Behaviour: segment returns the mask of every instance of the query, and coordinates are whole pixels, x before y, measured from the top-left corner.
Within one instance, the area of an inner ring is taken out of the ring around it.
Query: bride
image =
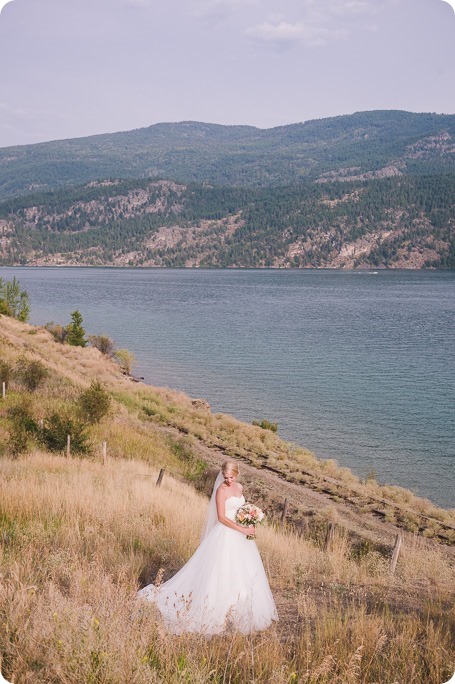
[[[209,635],[218,634],[233,629],[245,634],[268,628],[278,616],[265,572],[255,541],[247,540],[247,535],[254,535],[255,527],[243,527],[235,522],[236,510],[245,503],[241,485],[236,481],[240,471],[236,461],[228,461],[223,464],[214,486],[200,545],[188,562],[168,581],[157,587],[151,584],[138,592],[138,596],[154,603],[159,609],[167,629],[172,633],[193,632]]]

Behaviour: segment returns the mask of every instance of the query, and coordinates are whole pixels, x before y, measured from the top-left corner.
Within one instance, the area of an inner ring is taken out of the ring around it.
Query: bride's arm
[[[216,498],[217,514],[219,522],[246,535],[251,535],[251,536],[255,534],[255,530],[254,526],[246,527],[238,524],[232,520],[228,518],[225,514],[225,506],[226,494],[224,489],[220,486],[216,493]]]

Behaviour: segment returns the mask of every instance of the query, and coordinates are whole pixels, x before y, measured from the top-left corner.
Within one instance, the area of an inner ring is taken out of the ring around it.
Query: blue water
[[[11,279],[14,274],[31,297],[31,323],[42,324],[52,320],[66,325],[74,308],[81,309],[87,333],[107,333],[118,345],[134,352],[139,362],[134,371],[152,384],[168,386],[208,400],[214,412],[228,412],[245,421],[264,418],[278,423],[280,436],[309,448],[320,457],[333,458],[362,477],[374,471],[379,481],[405,486],[443,506],[455,506],[455,272],[383,271],[376,273],[339,271],[82,269],[60,268],[0,268],[0,276]]]

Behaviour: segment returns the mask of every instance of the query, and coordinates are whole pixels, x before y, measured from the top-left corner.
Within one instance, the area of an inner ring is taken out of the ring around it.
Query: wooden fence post
[[[107,442],[103,440],[102,445],[103,464],[104,467],[106,465],[107,459]]]
[[[281,523],[282,527],[284,527],[286,520],[287,513],[288,509],[288,502],[287,498],[285,498],[283,508],[281,519]]]
[[[165,469],[161,468],[159,474],[156,484],[157,488],[158,487],[160,486],[164,475]]]
[[[69,433],[67,436],[67,458],[69,459],[71,456],[71,437]]]
[[[302,519],[300,526],[300,536],[304,538],[306,538],[308,534],[308,526],[309,528],[308,522],[306,519]]]
[[[6,383],[4,380],[2,383],[2,398],[5,399],[6,395]]]
[[[390,567],[390,572],[392,575],[396,573],[395,572],[400,552],[402,543],[402,538],[401,534],[397,534],[393,551]]]
[[[334,523],[330,522],[327,530],[324,550],[326,551],[330,550],[333,544],[335,528]]]

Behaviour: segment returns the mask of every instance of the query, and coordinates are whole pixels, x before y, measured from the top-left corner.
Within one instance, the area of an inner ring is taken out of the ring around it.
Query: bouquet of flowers
[[[259,523],[263,521],[265,516],[263,511],[258,507],[251,503],[246,503],[238,509],[236,513],[235,521],[239,524],[247,527],[252,526],[256,527]],[[250,535],[247,535],[247,539],[254,539],[254,537]]]

